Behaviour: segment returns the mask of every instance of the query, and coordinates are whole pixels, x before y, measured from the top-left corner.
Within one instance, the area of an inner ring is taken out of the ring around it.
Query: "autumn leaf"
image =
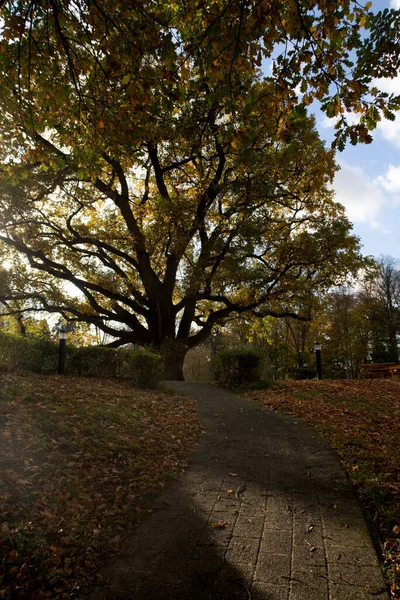
[[[225,521],[221,521],[219,522],[211,523],[211,527],[214,529],[225,529],[227,522]]]

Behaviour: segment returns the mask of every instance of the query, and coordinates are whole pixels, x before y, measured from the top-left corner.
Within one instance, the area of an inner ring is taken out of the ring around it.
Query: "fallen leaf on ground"
[[[211,527],[214,529],[224,529],[226,527],[227,523],[228,522],[224,522],[220,521],[222,522],[211,523]]]

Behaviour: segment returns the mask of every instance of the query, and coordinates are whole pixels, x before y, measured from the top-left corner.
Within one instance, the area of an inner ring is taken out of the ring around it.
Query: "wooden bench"
[[[398,370],[400,375],[400,365],[396,365],[393,361],[392,363],[385,363],[363,364],[361,366],[361,378],[366,379],[375,379],[373,378],[383,379],[391,377],[394,375],[397,375]]]
[[[390,366],[388,367],[389,371],[389,376],[393,378],[398,379],[400,378],[400,365],[396,365],[394,366]]]

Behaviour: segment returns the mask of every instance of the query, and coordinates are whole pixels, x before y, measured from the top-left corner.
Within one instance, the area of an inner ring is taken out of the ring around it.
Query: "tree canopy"
[[[109,1],[36,1],[4,2],[0,14],[0,98],[3,110],[0,122],[0,186],[2,255],[13,267],[0,272],[0,298],[9,305],[14,300],[28,309],[60,313],[68,319],[92,323],[116,338],[115,344],[135,343],[159,347],[179,341],[182,352],[206,338],[216,323],[247,311],[260,315],[308,317],[307,310],[296,312],[314,292],[331,286],[360,265],[359,246],[341,206],[335,202],[328,187],[336,168],[333,154],[320,140],[306,108],[316,98],[329,117],[337,117],[336,145],[341,149],[346,141],[370,142],[370,132],[382,117],[393,119],[400,99],[379,90],[376,80],[397,74],[399,67],[399,10],[375,14],[351,1],[307,3],[285,0],[281,2],[151,2],[129,3]],[[346,122],[351,110],[360,116],[358,124]]]

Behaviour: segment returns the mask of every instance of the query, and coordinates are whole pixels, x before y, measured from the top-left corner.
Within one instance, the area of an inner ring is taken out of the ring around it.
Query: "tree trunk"
[[[180,354],[170,353],[165,357],[164,380],[169,381],[184,381],[183,370],[183,365],[185,356]]]

